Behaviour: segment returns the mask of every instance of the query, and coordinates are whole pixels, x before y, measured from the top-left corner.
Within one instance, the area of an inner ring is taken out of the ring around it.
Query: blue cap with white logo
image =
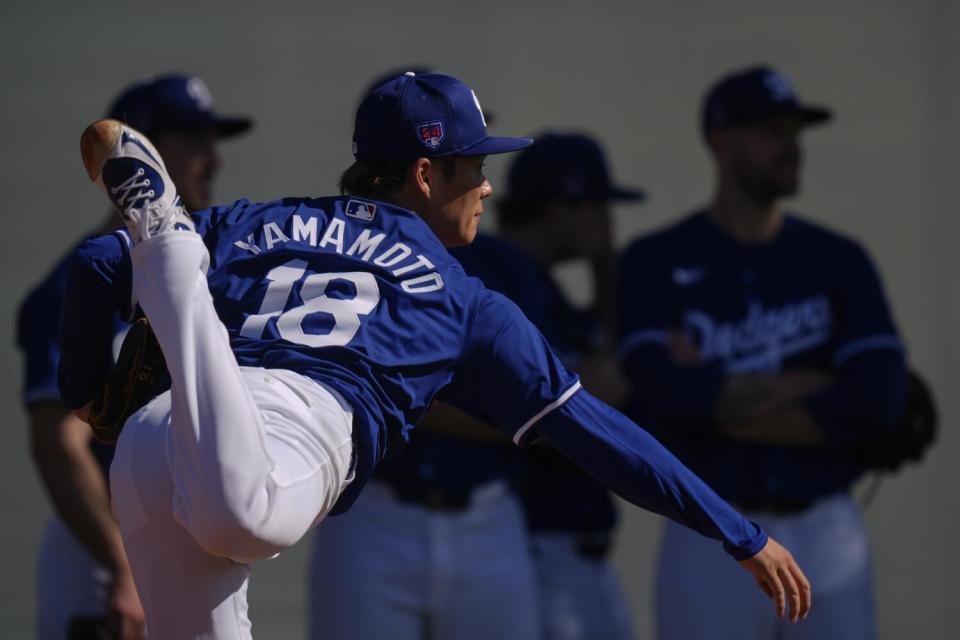
[[[252,119],[240,116],[224,116],[214,112],[211,92],[199,77],[176,74],[170,74],[150,78],[136,83],[126,88],[116,99],[109,110],[108,117],[122,121],[148,136],[164,130],[189,131],[204,129],[214,129],[219,137],[228,137],[247,131],[252,125]]]
[[[535,203],[557,198],[568,200],[637,201],[645,197],[644,191],[636,188],[617,186],[612,183],[610,172],[603,149],[593,138],[579,133],[545,132],[536,136],[533,145],[516,156],[510,167],[507,181],[508,193],[505,200],[517,203]]]
[[[372,90],[364,99],[357,110],[353,140],[355,158],[388,161],[408,161],[423,157],[440,157],[457,155],[472,156],[504,153],[518,150],[531,145],[533,139],[518,137],[496,137],[487,135],[483,113],[475,93],[464,83],[453,77],[436,73],[418,74],[408,72],[391,79]]]
[[[709,91],[703,103],[701,127],[704,135],[718,129],[751,125],[779,115],[797,115],[805,125],[821,123],[830,119],[833,113],[827,108],[802,104],[796,95],[789,81],[780,73],[770,67],[756,66],[730,74],[718,81]]]

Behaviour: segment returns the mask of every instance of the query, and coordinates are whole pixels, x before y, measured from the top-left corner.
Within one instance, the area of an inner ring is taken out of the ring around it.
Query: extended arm
[[[536,431],[547,441],[620,496],[636,505],[672,519],[706,536],[722,541],[726,550],[738,560],[752,556],[764,546],[768,537],[758,526],[746,520],[718,496],[648,433],[618,412],[581,390],[558,408],[545,416],[536,426]]]
[[[29,408],[31,454],[57,513],[92,555],[102,564],[112,569],[126,569],[126,559],[111,510],[106,480],[90,447],[92,436],[89,426],[69,414],[58,402],[46,402],[33,405]]]
[[[144,615],[121,541],[118,527],[112,513],[106,480],[90,447],[92,436],[89,426],[72,416],[58,402],[42,402],[29,406],[31,452],[37,469],[57,514],[93,557],[112,572],[112,581],[107,595],[113,625],[129,632],[123,637],[141,637]]]
[[[757,525],[748,521],[720,498],[651,436],[624,416],[581,390],[537,423],[536,432],[548,442],[620,496],[641,507],[670,518],[706,536],[722,541],[725,549],[757,578],[762,589],[777,602],[778,614],[783,615],[786,599],[790,600],[791,617],[793,621],[805,616],[810,606],[811,592],[809,582],[788,552],[764,533]]]

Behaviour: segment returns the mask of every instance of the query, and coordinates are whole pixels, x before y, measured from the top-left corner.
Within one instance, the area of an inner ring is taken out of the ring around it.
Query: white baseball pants
[[[107,615],[107,598],[112,579],[112,573],[94,558],[59,518],[54,517],[49,522],[44,532],[38,553],[37,565],[36,616],[36,639],[41,640],[63,640],[68,637],[69,621],[75,617],[99,618]]]
[[[298,541],[331,508],[350,479],[352,410],[316,382],[290,371],[239,367],[229,346],[227,334],[214,308],[202,267],[208,254],[199,236],[185,232],[170,232],[143,241],[132,249],[134,291],[162,347],[173,386],[129,419],[122,433],[111,470],[113,506],[146,615],[149,635],[155,638],[251,639],[246,598],[249,562],[270,557]]]
[[[667,523],[662,541],[657,582],[657,638],[664,640],[701,640],[735,638],[745,640],[874,640],[877,636],[870,556],[865,528],[858,509],[848,494],[839,494],[815,503],[810,509],[796,515],[774,516],[747,512],[746,517],[756,522],[792,553],[813,586],[813,607],[808,618],[794,625],[776,618],[773,604],[757,587],[754,579],[719,548],[719,544],[672,522]]]
[[[428,638],[439,640],[535,640],[537,636],[537,612],[535,584],[528,550],[526,530],[518,499],[500,481],[475,489],[469,506],[461,512],[444,512],[398,501],[389,485],[372,480],[348,513],[330,518],[315,530],[310,568],[309,637],[313,640],[421,640]]]
[[[617,575],[608,561],[583,557],[577,550],[577,535],[570,533],[541,533],[531,534],[532,551],[537,579],[540,616],[540,640],[629,640],[634,637],[629,606]]]

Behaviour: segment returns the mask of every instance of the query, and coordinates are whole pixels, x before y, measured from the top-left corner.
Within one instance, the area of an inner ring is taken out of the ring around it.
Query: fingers
[[[778,571],[774,568],[770,573],[767,580],[770,591],[775,602],[776,611],[778,618],[783,618],[786,608],[786,596],[784,586]]]
[[[812,589],[809,581],[797,564],[791,561],[790,571],[798,587],[800,595],[800,609],[799,618],[804,620],[807,616],[812,606]]]
[[[812,605],[812,592],[809,582],[792,557],[787,551],[773,569],[776,576],[774,590],[774,598],[777,604],[777,615],[782,618],[786,612],[786,605],[789,604],[790,620],[794,624],[800,620],[806,618]]]
[[[762,591],[774,601],[778,617],[783,618],[789,608],[791,622],[795,623],[807,616],[812,605],[812,590],[808,580],[789,552],[771,538],[763,549],[754,556],[741,563],[755,578]]]
[[[790,610],[790,622],[795,623],[799,620],[801,605],[801,598],[800,591],[795,579],[790,570],[789,565],[778,569],[778,574],[785,589],[786,597],[789,602]]]
[[[796,623],[802,618],[806,618],[812,604],[812,594],[809,581],[788,551],[782,547],[774,540],[770,539],[765,547],[756,555],[743,563],[744,567],[752,573],[762,591],[774,601],[778,617],[783,618],[789,607],[790,621]]]
[[[756,581],[761,590],[763,591],[766,596],[772,599],[776,599],[773,593],[770,589],[766,582],[761,578],[757,578]]]

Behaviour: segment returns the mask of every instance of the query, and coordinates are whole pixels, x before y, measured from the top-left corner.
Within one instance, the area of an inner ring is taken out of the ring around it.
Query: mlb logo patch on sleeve
[[[365,221],[370,221],[374,219],[376,212],[376,205],[372,203],[352,199],[348,201],[345,212],[347,216],[353,217]]]

